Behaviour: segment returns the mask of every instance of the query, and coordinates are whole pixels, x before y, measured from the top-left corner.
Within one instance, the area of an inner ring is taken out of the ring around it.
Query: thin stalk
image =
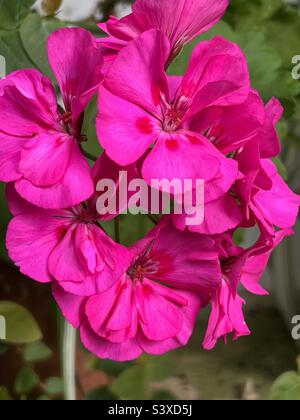
[[[91,161],[96,162],[98,158],[93,155],[90,153],[82,149],[82,152],[85,157]]]
[[[115,240],[117,243],[121,243],[120,232],[120,218],[118,217],[117,216],[114,220],[115,239]]]
[[[64,385],[64,390],[65,400],[70,401],[76,401],[76,370],[75,366],[76,354],[76,330],[66,321],[64,321],[63,331],[62,346],[62,362]]]
[[[153,224],[158,225],[158,221],[153,215],[149,214],[147,214],[147,216],[151,221]]]

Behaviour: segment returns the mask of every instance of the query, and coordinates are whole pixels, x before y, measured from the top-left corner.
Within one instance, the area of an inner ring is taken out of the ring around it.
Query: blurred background
[[[199,320],[197,330],[188,346],[163,357],[143,357],[134,363],[115,363],[96,359],[78,344],[77,353],[77,390],[79,399],[162,399],[238,399],[246,400],[267,399],[300,399],[300,341],[292,338],[293,318],[300,313],[300,229],[297,225],[295,236],[289,239],[276,251],[263,281],[271,293],[269,297],[258,298],[245,294],[247,322],[253,335],[227,345],[221,343],[211,352],[202,351],[201,345],[209,313],[205,310]],[[300,194],[300,67],[295,67],[300,61],[300,0],[231,0],[231,5],[224,19],[208,33],[200,37],[187,47],[171,68],[171,74],[182,74],[185,70],[193,47],[199,42],[219,34],[237,43],[245,50],[249,63],[253,86],[258,89],[266,102],[273,96],[279,97],[285,108],[285,115],[278,127],[283,147],[281,159],[276,161],[282,175],[296,191]],[[0,313],[7,317],[8,341],[0,341],[0,400],[40,399],[47,400],[64,399],[61,375],[61,320],[48,288],[21,276],[8,259],[5,248],[5,230],[10,217],[5,202],[3,184],[0,189]],[[45,43],[50,33],[64,26],[80,26],[91,30],[96,37],[104,36],[95,23],[106,19],[112,14],[120,17],[129,13],[132,1],[128,0],[38,0],[3,0],[0,11],[0,55],[5,57],[7,73],[20,68],[35,67],[53,79],[45,52]],[[122,224],[122,239],[129,244],[145,234],[151,228],[145,218],[135,218],[133,223],[129,216]],[[95,131],[96,101],[90,104],[85,121],[85,131],[89,138],[90,152],[99,153]],[[241,233],[241,244],[251,242],[252,232]]]

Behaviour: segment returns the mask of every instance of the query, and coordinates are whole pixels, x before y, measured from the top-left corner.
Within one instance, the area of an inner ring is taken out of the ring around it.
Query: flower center
[[[180,127],[183,115],[182,112],[179,111],[172,107],[170,107],[165,113],[164,117],[163,126],[163,130],[167,132],[170,132],[175,131]]]
[[[132,264],[127,271],[127,273],[133,282],[142,282],[146,278],[150,278],[154,276],[159,270],[160,265],[159,261],[155,260],[156,259],[151,258],[151,243],[142,254],[138,256],[135,260],[133,260]]]

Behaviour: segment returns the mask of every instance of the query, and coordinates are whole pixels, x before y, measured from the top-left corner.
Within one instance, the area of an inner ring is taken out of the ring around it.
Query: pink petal
[[[56,130],[59,126],[57,122],[58,118],[57,103],[55,92],[50,80],[35,70],[21,70],[8,76],[9,84],[6,79],[0,85],[4,82],[4,89],[3,93],[0,97],[1,131],[17,138],[28,137],[32,136],[41,130]]]
[[[249,73],[245,56],[238,46],[218,36],[211,41],[200,43],[193,52],[187,72],[183,80],[182,85],[177,95],[178,100],[183,97],[194,99],[186,117],[187,118],[209,106],[225,106],[241,104],[247,99],[250,89]]]
[[[184,180],[189,179],[194,180],[198,179],[208,181],[212,179],[218,174],[221,165],[219,153],[212,150],[206,139],[198,135],[186,132],[182,130],[174,133],[165,133],[160,135],[159,140],[145,161],[143,167],[142,171],[144,179],[151,185],[151,180],[159,180],[166,179],[170,181],[177,179]]]
[[[180,290],[175,291],[187,302],[186,306],[182,307],[181,312],[183,316],[183,322],[182,326],[180,330],[176,336],[172,338],[160,341],[156,341],[150,340],[140,331],[137,336],[137,340],[143,350],[147,353],[156,355],[160,355],[180,347],[187,345],[188,342],[194,330],[196,321],[201,307],[201,302],[199,296],[195,294]]]
[[[161,112],[159,107],[161,99],[161,94],[168,95],[168,86],[167,79],[164,68],[169,54],[169,44],[167,40],[160,31],[152,30],[144,33],[138,38],[128,44],[118,55],[116,59],[110,68],[104,86],[114,94],[129,102],[131,102],[149,112],[159,116]],[[126,114],[123,119],[127,119]]]
[[[189,231],[207,235],[213,235],[222,233],[235,228],[242,222],[242,211],[235,199],[229,194],[227,194],[222,197],[212,202],[206,203],[205,208],[204,221],[201,225],[189,226]],[[174,215],[173,220],[178,229],[184,230],[186,226],[186,215]]]
[[[156,140],[158,121],[142,109],[134,104],[112,94],[102,87],[99,92],[99,112],[97,120],[97,132],[100,143],[110,158],[122,166],[127,166],[137,161]]]
[[[61,181],[66,171],[69,161],[73,146],[75,140],[63,133],[51,132],[47,133],[42,133],[28,141],[24,146],[21,154],[21,158],[19,166],[19,172],[29,181],[38,187],[44,187],[51,186]]]
[[[151,256],[152,261],[156,261],[159,267],[153,279],[169,286],[186,290],[199,291],[202,295],[203,299],[217,287],[221,278],[221,274],[218,256],[214,241],[208,237],[186,231],[182,232],[178,231],[174,226],[170,218],[164,218],[155,230],[149,233],[149,238],[152,244],[149,251]],[[151,239],[156,232],[155,240]]]
[[[198,35],[206,31],[218,21],[223,15],[228,5],[228,0],[178,0],[175,5],[174,0],[137,0],[133,6],[134,16],[140,25],[145,30],[149,28],[157,28],[167,35],[170,40],[173,47],[189,42]]]
[[[270,244],[266,244],[264,238],[258,241],[247,253],[248,255],[242,270],[241,282],[246,289],[252,293],[258,295],[267,295],[268,293],[259,283],[268,264],[270,258],[273,251],[283,240],[286,236],[290,236],[294,233],[293,231],[288,229],[289,230],[283,230],[276,232],[275,238],[272,242],[271,247]]]
[[[15,216],[19,215],[23,213],[29,213],[37,211],[37,207],[33,205],[27,201],[22,198],[16,191],[14,183],[9,183],[6,187],[6,196],[7,202],[9,209],[13,216]]]
[[[75,328],[79,328],[82,323],[84,319],[84,307],[86,300],[86,298],[74,295],[70,293],[65,292],[56,282],[52,286],[52,292],[54,297],[64,316],[71,325]]]
[[[81,326],[81,338],[84,345],[87,349],[96,355],[100,358],[105,359],[110,359],[116,361],[130,361],[138,358],[142,354],[142,350],[138,343],[137,343],[136,339],[130,339],[119,344],[112,343],[107,340],[100,337],[95,334],[91,329],[87,321]]]
[[[145,30],[140,27],[138,23],[133,14],[129,14],[129,15],[122,18],[123,19],[118,19],[113,16],[111,16],[109,20],[104,24],[99,24],[100,28],[106,32],[114,37],[125,41],[129,41],[135,38],[145,31]]]
[[[10,136],[0,131],[0,178],[2,182],[11,182],[23,177],[19,171],[19,164],[21,157],[21,152],[25,144],[29,138],[24,137],[18,137]]]
[[[49,271],[54,278],[59,282],[69,281],[76,282],[84,282],[85,280],[86,272],[85,268],[77,256],[76,249],[76,233],[77,225],[75,222],[65,233],[65,234],[58,243],[49,256],[48,265]],[[67,290],[71,293],[73,291]]]
[[[260,152],[262,158],[270,158],[275,157],[279,155],[281,151],[281,146],[279,137],[276,130],[276,126],[283,114],[284,110],[280,102],[273,97],[265,107],[266,117],[263,132],[260,138]]]
[[[263,213],[265,217],[271,224],[284,229],[292,227],[296,223],[296,219],[298,215],[300,202],[300,196],[295,194],[284,181],[277,172],[275,165],[270,160],[263,160],[262,165],[266,173],[270,175],[273,183],[273,185],[270,191],[261,190],[255,195],[254,200],[255,205],[258,207],[259,211]]]
[[[97,47],[95,39],[90,32],[80,28],[64,28],[53,33],[48,40],[48,55],[50,64],[60,86],[67,112],[71,110],[74,123],[80,116],[92,98],[103,79],[101,71],[103,63],[103,59]]]
[[[63,219],[54,217],[45,211],[37,210],[35,212],[25,213],[14,218],[10,223],[8,227],[6,242],[7,249],[10,257],[20,269],[22,273],[41,283],[46,283],[54,280],[48,269],[48,259],[50,254],[56,246],[61,237],[61,233],[68,227],[68,223]]]
[[[183,321],[183,317],[179,308],[170,301],[170,299],[166,299],[159,294],[159,290],[152,286],[151,282],[144,282],[142,285],[138,283],[136,286],[137,300],[140,319],[140,324],[144,335],[150,340],[159,341],[168,339],[176,336],[182,327]]]
[[[203,345],[204,349],[209,350],[213,349],[220,338],[224,337],[226,341],[228,335],[233,333],[235,339],[240,338],[238,337],[249,335],[250,332],[245,322],[242,309],[245,302],[237,295],[235,298],[231,293],[230,289],[224,280],[219,291],[212,303],[212,310],[207,331],[206,334]]]
[[[204,134],[214,145],[219,150],[225,155],[237,150],[242,147],[252,138],[259,134],[264,123],[265,117],[265,113],[264,104],[257,92],[251,91],[249,97],[243,104],[226,108],[216,107],[206,109],[199,114],[195,115],[189,123],[189,128],[194,131]],[[234,125],[231,121],[235,121]]]
[[[16,189],[21,196],[30,202],[42,208],[55,209],[61,209],[71,207],[84,201],[90,197],[94,191],[94,186],[90,168],[84,157],[82,155],[78,146],[74,141],[71,153],[69,163],[66,169],[64,176],[60,182],[48,187],[39,187],[33,184],[29,180],[23,179],[16,182]]]

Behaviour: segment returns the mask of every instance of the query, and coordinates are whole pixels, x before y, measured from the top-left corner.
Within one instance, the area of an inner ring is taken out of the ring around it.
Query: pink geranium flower
[[[39,208],[27,202],[17,194],[12,184],[8,185],[7,196],[10,209],[14,217],[8,227],[6,242],[8,252],[10,257],[20,269],[22,273],[41,283],[58,282],[66,291],[83,296],[88,296],[104,291],[113,285],[119,278],[122,272],[121,260],[126,265],[127,252],[126,248],[114,242],[104,231],[99,223],[102,220],[112,218],[116,215],[104,218],[100,217],[96,210],[96,203],[97,195],[91,197],[91,199],[78,205],[62,210],[48,210]],[[114,164],[110,161],[105,156],[100,158],[93,171],[96,184],[102,174],[110,174]]]
[[[219,37],[209,42],[201,43],[194,51],[185,78],[167,78],[164,68],[170,49],[169,42],[161,32],[152,29],[130,43],[120,53],[112,65],[106,79],[105,86],[101,87],[99,93],[99,101],[100,107],[97,122],[98,138],[110,158],[122,166],[131,164],[140,158],[150,146],[154,146],[144,162],[142,169],[143,176],[150,185],[152,179],[204,179],[212,196],[216,198],[228,191],[238,176],[238,165],[236,161],[226,157],[203,135],[189,129],[188,122],[197,113],[213,106],[225,107],[242,103],[247,99],[249,92],[249,76],[245,57],[237,46]]]
[[[171,61],[180,51],[185,44],[189,42],[197,36],[207,31],[215,24],[219,21],[224,14],[228,6],[229,0],[141,0],[136,0],[133,6],[133,13],[119,20],[113,16],[106,22],[98,25],[102,30],[111,36],[97,40],[106,59],[113,59],[120,50],[130,41],[149,29],[159,29],[168,37],[171,47],[169,61]]]
[[[148,236],[128,250],[129,260],[124,266],[122,255],[119,259],[124,268],[117,283],[110,289],[89,298],[81,298],[65,292],[62,288],[55,286],[53,290],[56,299],[64,315],[76,328],[80,327],[82,340],[87,349],[102,358],[107,358],[119,361],[136,359],[144,352],[152,354],[161,354],[181,346],[186,345],[192,333],[200,308],[208,303],[219,284],[221,276],[218,259],[214,241],[206,237],[189,233],[182,233],[175,229],[169,219],[164,219]]]
[[[259,282],[266,268],[272,252],[281,242],[287,236],[293,234],[293,230],[282,230],[277,232],[274,239],[266,243],[264,236],[252,247],[247,250],[234,246],[229,235],[223,235],[221,242],[221,249],[220,257],[223,276],[221,284],[212,300],[212,309],[207,330],[204,341],[203,346],[206,350],[211,350],[216,344],[219,339],[224,338],[226,343],[228,335],[233,334],[234,341],[240,337],[249,335],[250,331],[245,321],[243,311],[243,305],[247,302],[238,295],[238,286],[243,285],[249,292],[259,295],[265,295],[269,293],[261,286]]]
[[[102,81],[101,69],[103,61],[92,35],[87,31],[78,28],[59,30],[50,36],[48,42],[48,53],[50,64],[60,86],[65,108],[63,112],[58,109],[55,90],[50,80],[36,70],[20,70],[0,81],[0,112],[1,116],[0,129],[0,180],[6,182],[15,182],[15,188],[22,197],[40,207],[53,209],[69,207],[87,199],[93,192],[93,182],[89,167],[80,150],[80,144],[84,139],[81,135],[83,112]]]
[[[190,129],[205,134],[219,151],[226,155],[230,155],[238,162],[240,175],[237,180],[231,187],[230,191],[217,199],[213,198],[208,187],[206,188],[205,203],[205,216],[204,223],[198,226],[189,226],[191,231],[203,234],[219,234],[241,225],[250,227],[258,223],[261,228],[273,236],[275,226],[283,229],[292,227],[295,223],[300,203],[300,197],[293,193],[278,173],[275,166],[270,159],[278,155],[281,149],[280,142],[275,127],[283,112],[281,104],[274,97],[265,107],[257,92],[252,90],[247,100],[242,105],[225,108],[213,107],[196,115],[190,122]],[[177,227],[181,230],[185,229],[185,214],[173,218]]]

